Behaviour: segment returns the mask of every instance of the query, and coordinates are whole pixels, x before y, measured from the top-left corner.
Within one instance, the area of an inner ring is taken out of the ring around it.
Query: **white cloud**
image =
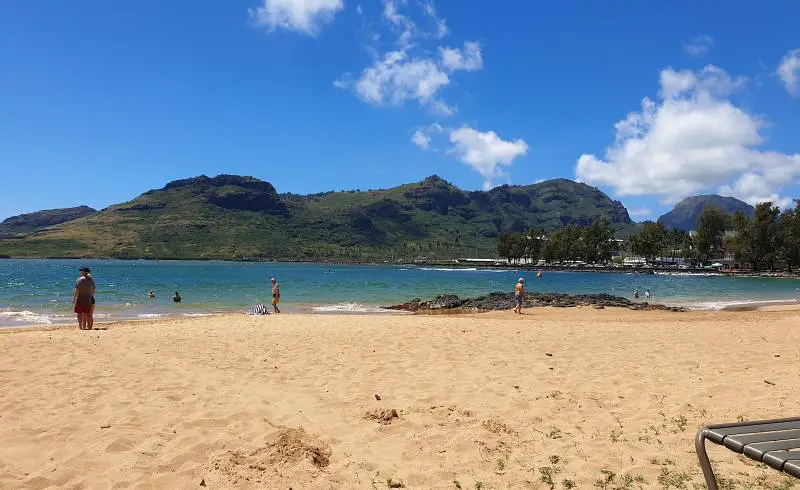
[[[480,43],[470,41],[464,43],[463,49],[443,47],[438,48],[442,65],[451,72],[459,70],[470,71],[476,71],[483,68],[483,62]]]
[[[439,48],[441,55],[435,58],[414,43],[419,38],[440,38],[448,33],[445,20],[439,18],[432,0],[423,0],[418,3],[426,17],[432,20],[435,25],[434,31],[427,31],[418,27],[412,19],[399,11],[409,0],[383,0],[382,17],[396,34],[399,47],[379,55],[376,51],[372,64],[364,69],[356,79],[347,73],[333,84],[339,89],[352,89],[363,101],[376,106],[400,106],[409,101],[415,101],[437,116],[452,116],[458,110],[442,99],[439,92],[451,83],[451,77],[455,71],[477,71],[483,66],[480,44],[474,42],[466,42],[463,49]]]
[[[388,105],[401,106],[405,101],[414,100],[440,114],[452,115],[455,111],[437,98],[437,91],[450,83],[450,78],[434,61],[424,58],[410,58],[406,51],[390,51],[371,66],[366,68],[358,79],[354,81],[343,78],[333,83],[338,88],[353,88],[362,100],[377,106]]]
[[[408,49],[390,51],[364,70],[355,82],[346,76],[334,82],[335,87],[344,89],[353,88],[358,96],[364,101],[377,106],[388,105],[400,106],[407,101],[415,100],[438,116],[451,116],[456,113],[456,108],[449,105],[438,96],[439,91],[451,83],[450,75],[457,70],[474,71],[482,68],[482,59],[479,44],[474,42],[466,42],[463,49],[440,48],[441,60],[425,57],[411,57]]]
[[[787,53],[787,54],[782,60],[777,71],[777,73],[785,85],[787,91],[792,95],[797,95],[800,84],[800,49],[795,49]]]
[[[431,137],[427,134],[421,130],[417,130],[412,137],[411,140],[415,145],[424,150],[429,149],[431,142]]]
[[[706,54],[714,44],[714,39],[707,35],[702,35],[694,38],[688,43],[684,43],[683,48],[689,54],[696,57],[700,57]]]
[[[527,154],[528,146],[524,140],[520,139],[512,141],[503,140],[494,131],[481,132],[469,127],[464,127],[451,131],[449,137],[450,141],[454,146],[449,151],[457,156],[460,160],[480,173],[485,180],[484,188],[492,188],[492,182],[495,178],[505,176],[500,166],[509,166],[516,158]]]
[[[800,154],[789,155],[760,149],[764,141],[762,133],[764,121],[739,107],[725,97],[745,84],[744,79],[733,79],[719,67],[710,66],[696,72],[663,70],[660,79],[661,88],[658,100],[643,99],[640,112],[631,113],[615,125],[616,139],[602,159],[592,154],[581,154],[576,165],[576,177],[586,183],[611,186],[618,195],[658,195],[666,204],[703,191],[720,191],[750,202],[768,197],[777,202],[786,202],[779,192],[800,179]]]
[[[650,217],[654,214],[651,209],[643,207],[639,208],[632,208],[628,210],[630,217]]]
[[[279,28],[301,32],[312,36],[317,34],[325,23],[331,22],[337,12],[344,8],[343,0],[263,0],[262,6],[249,10],[250,17],[258,25],[266,27],[271,30]]]
[[[430,149],[437,152],[436,148],[432,148],[433,138],[434,136],[438,136],[446,130],[439,123],[432,123],[432,124],[417,129],[411,139],[412,143],[424,150]]]

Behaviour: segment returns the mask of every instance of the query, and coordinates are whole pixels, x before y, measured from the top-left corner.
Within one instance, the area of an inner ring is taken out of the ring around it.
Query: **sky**
[[[175,179],[223,173],[249,175],[271,182],[280,192],[304,193],[389,187],[437,174],[464,189],[485,189],[504,184],[524,185],[560,176],[596,186],[625,204],[635,221],[657,218],[685,196],[721,192],[753,203],[768,200],[787,207],[800,193],[800,2],[703,2],[544,2],[453,0],[146,0],[127,2],[11,0],[0,3],[0,218],[41,209],[86,205],[98,208],[125,201]]]

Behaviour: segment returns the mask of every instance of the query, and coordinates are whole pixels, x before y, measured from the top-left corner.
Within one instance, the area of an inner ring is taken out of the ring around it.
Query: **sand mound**
[[[296,429],[290,428],[283,429],[265,445],[252,451],[238,450],[231,450],[218,457],[213,461],[212,468],[226,477],[231,483],[236,484],[242,481],[261,483],[270,481],[275,475],[284,476],[282,470],[288,467],[304,473],[327,467],[330,463],[331,450],[328,445],[309,435],[301,427]]]
[[[365,419],[377,422],[381,424],[386,425],[391,424],[394,419],[398,419],[399,415],[395,409],[376,409],[366,413],[364,416]]]

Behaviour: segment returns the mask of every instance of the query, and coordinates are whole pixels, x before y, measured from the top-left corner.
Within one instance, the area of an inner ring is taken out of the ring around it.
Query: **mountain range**
[[[505,185],[486,191],[464,191],[435,175],[418,182],[380,190],[327,192],[313,195],[279,194],[272,184],[252,177],[221,175],[214,177],[202,176],[170,182],[162,188],[148,191],[130,201],[97,211],[87,206],[43,211],[8,218],[0,224],[0,255],[18,257],[63,257],[208,259],[379,260],[421,258],[453,258],[465,255],[495,255],[495,237],[507,232],[540,229],[549,232],[569,224],[585,226],[600,218],[606,218],[623,238],[637,229],[624,206],[594,187],[561,178],[524,186]],[[659,219],[669,228],[696,229],[701,211],[709,203],[730,213],[741,211],[751,217],[754,208],[737,199],[711,195],[686,198]]]
[[[495,238],[502,233],[536,228],[551,231],[571,223],[584,226],[599,218],[605,218],[622,234],[628,234],[635,226],[624,206],[593,187],[561,178],[524,186],[501,186],[488,191],[464,191],[435,175],[418,182],[380,190],[328,192],[314,195],[279,194],[270,183],[251,177],[221,175],[214,177],[202,176],[175,181],[130,200],[96,212],[82,207],[86,215],[73,217],[66,210],[60,215],[68,219],[46,222],[37,218],[39,213],[12,218],[17,224],[3,222],[2,229],[17,229],[12,238],[0,239],[0,254],[15,257],[69,257],[227,259],[350,259],[379,260],[421,257],[452,258],[464,255],[495,254]]]

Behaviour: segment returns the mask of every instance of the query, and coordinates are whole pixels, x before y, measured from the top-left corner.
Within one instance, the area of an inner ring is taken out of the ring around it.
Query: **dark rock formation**
[[[455,295],[439,295],[434,300],[425,301],[417,298],[403,304],[386,307],[387,309],[414,312],[432,312],[442,310],[475,311],[499,311],[513,309],[514,297],[513,293],[505,293],[495,292],[482,297],[462,299]],[[683,308],[673,307],[643,302],[634,302],[626,298],[605,294],[570,295],[561,293],[534,293],[525,295],[525,307],[529,308],[549,306],[558,307],[592,306],[625,308],[637,310],[687,311]]]

